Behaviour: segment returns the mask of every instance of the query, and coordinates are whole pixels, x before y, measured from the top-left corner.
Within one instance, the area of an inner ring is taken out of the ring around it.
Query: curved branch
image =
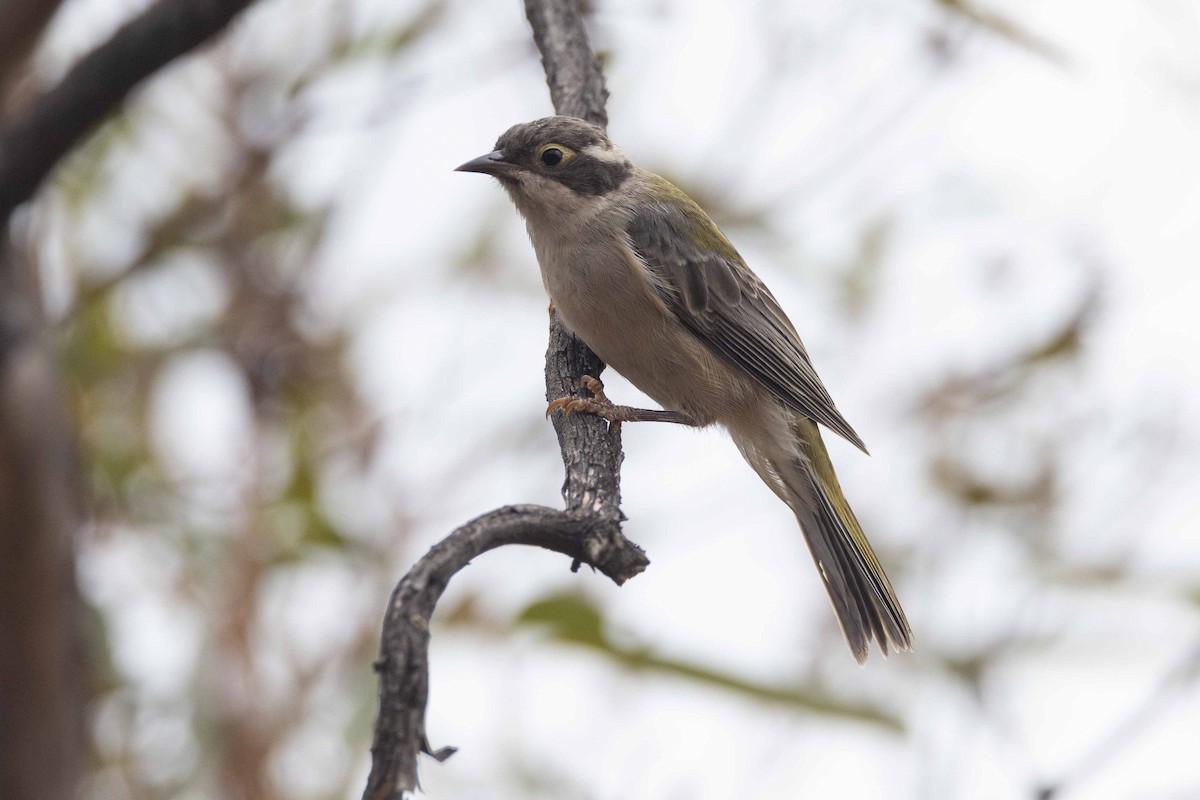
[[[394,589],[385,617],[380,659],[374,665],[380,676],[380,709],[372,746],[373,765],[363,797],[367,800],[393,800],[418,787],[417,756],[422,751],[442,761],[454,752],[454,747],[431,751],[425,732],[424,716],[428,693],[429,622],[435,607],[450,579],[478,555],[504,545],[521,544],[542,547],[572,557],[574,565],[589,564],[619,585],[642,571],[649,563],[641,549],[623,537],[617,523],[590,514],[527,505],[502,507],[464,524],[424,555]]]
[[[477,555],[505,544],[531,544],[571,556],[573,569],[587,563],[619,584],[643,571],[649,562],[642,550],[621,535],[620,486],[621,445],[619,429],[588,413],[553,417],[565,469],[563,490],[566,512],[533,506],[509,506],[486,514],[461,527],[427,553],[395,588],[384,620],[380,658],[375,667],[380,674],[380,705],[372,747],[372,766],[363,800],[399,800],[418,787],[417,758],[421,751],[442,761],[455,751],[452,747],[432,751],[426,738],[424,718],[427,701],[429,622],[436,604],[451,577]],[[606,91],[598,59],[591,50],[576,0],[525,0],[525,9],[542,61],[556,112],[606,125]],[[605,365],[594,353],[565,328],[552,308],[545,373],[547,401],[578,393],[581,376],[599,376]]]

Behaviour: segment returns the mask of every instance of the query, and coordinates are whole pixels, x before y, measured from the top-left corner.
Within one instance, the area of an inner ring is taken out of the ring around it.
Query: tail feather
[[[818,550],[830,553],[838,568],[831,574],[827,569],[821,569],[830,598],[845,597],[846,601],[834,603],[835,611],[840,605],[847,611],[838,614],[839,624],[856,659],[861,663],[865,660],[871,639],[875,640],[886,658],[890,643],[898,650],[908,649],[910,636],[903,613],[885,577],[880,573],[882,583],[864,562],[856,544],[847,536],[839,517],[830,509],[826,497],[821,497],[821,508],[816,515],[798,515],[807,540],[820,569],[825,559],[817,556]]]
[[[795,512],[833,604],[841,629],[857,661],[864,663],[871,639],[876,641],[886,658],[890,644],[896,650],[911,650],[911,629],[893,589],[842,492],[816,424],[798,415],[794,427],[802,455],[782,464],[774,463],[772,467],[789,491],[789,503]]]

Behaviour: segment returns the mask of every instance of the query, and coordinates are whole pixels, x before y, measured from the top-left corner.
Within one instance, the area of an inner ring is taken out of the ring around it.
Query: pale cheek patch
[[[562,213],[589,217],[596,211],[601,204],[599,198],[581,195],[556,182],[548,181],[544,188],[546,205]]]
[[[624,164],[628,161],[618,147],[612,146],[606,147],[599,145],[588,145],[581,152],[585,155],[600,161],[613,164]]]
[[[529,211],[546,218],[576,220],[590,219],[604,204],[601,198],[581,195],[555,181],[527,175],[520,188],[521,197],[518,204],[523,206]]]

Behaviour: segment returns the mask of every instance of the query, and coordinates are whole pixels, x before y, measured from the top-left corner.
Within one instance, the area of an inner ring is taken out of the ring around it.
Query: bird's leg
[[[614,404],[605,395],[602,382],[593,376],[584,375],[580,381],[581,386],[592,393],[593,398],[571,397],[562,397],[550,402],[546,412],[547,417],[556,410],[562,410],[565,416],[577,411],[593,414],[615,424],[634,421],[666,422],[696,427],[700,424],[685,412],[644,409]]]

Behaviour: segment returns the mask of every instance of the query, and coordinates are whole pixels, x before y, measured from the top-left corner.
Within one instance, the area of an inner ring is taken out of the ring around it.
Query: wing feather
[[[817,374],[796,331],[767,287],[757,278],[700,207],[664,180],[671,193],[672,203],[645,203],[630,219],[626,229],[632,247],[651,274],[656,291],[679,320],[720,357],[751,374],[785,404],[835,432],[866,452],[863,442],[839,412]]]

